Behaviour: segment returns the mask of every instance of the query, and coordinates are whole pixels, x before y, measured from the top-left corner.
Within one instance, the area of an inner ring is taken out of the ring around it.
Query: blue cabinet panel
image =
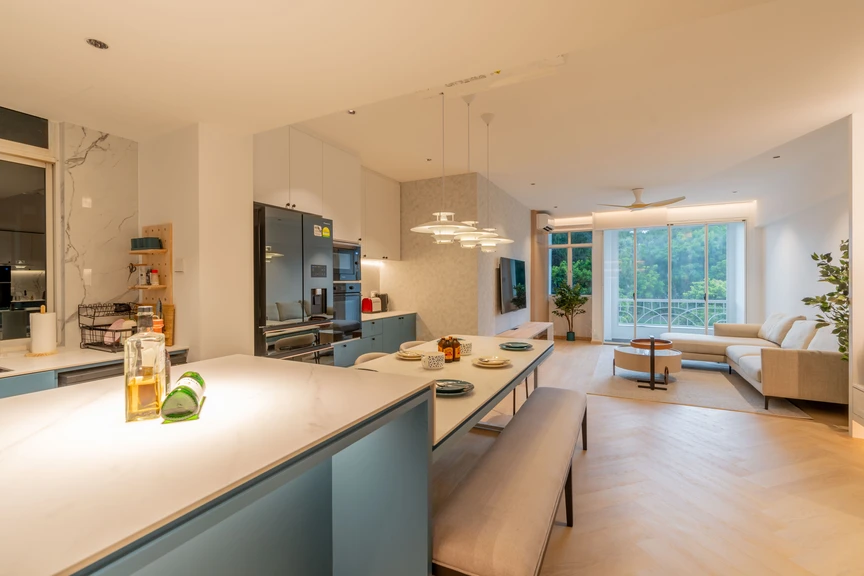
[[[391,317],[383,320],[383,351],[387,353],[394,353],[399,350],[399,347],[403,340],[401,340],[402,332],[401,328],[402,322],[399,317]]]
[[[343,342],[338,342],[333,345],[334,349],[334,365],[340,367],[348,367],[352,366],[358,357],[367,351],[369,342],[365,343],[360,338]]]
[[[48,371],[24,375],[8,377],[0,379],[0,398],[4,398],[29,393],[56,388],[56,379],[54,371]]]
[[[362,322],[363,337],[377,336],[381,335],[383,330],[383,320],[371,320]]]

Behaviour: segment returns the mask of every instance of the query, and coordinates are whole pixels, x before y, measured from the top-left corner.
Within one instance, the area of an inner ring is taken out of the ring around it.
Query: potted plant
[[[573,327],[575,316],[586,312],[583,308],[589,297],[581,295],[581,287],[578,283],[570,287],[564,282],[557,287],[553,302],[556,308],[551,312],[556,316],[565,318],[568,324],[567,341],[575,341],[575,335]]]
[[[843,240],[840,247],[841,256],[837,265],[833,264],[833,258],[831,253],[823,254],[812,254],[812,259],[817,262],[820,275],[820,282],[828,282],[834,286],[834,290],[820,296],[808,297],[801,300],[808,305],[818,307],[821,313],[817,314],[818,328],[833,325],[832,333],[836,335],[839,343],[839,350],[842,354],[844,360],[848,360],[849,291],[849,240]]]

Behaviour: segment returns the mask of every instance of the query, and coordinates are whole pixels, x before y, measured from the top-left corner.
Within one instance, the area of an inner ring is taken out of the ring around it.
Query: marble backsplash
[[[65,346],[75,347],[80,341],[77,313],[78,304],[100,302],[131,301],[137,300],[137,292],[127,290],[132,282],[128,271],[130,240],[138,235],[138,146],[136,142],[65,122],[61,127],[62,143],[62,170],[60,190],[63,209],[59,228],[63,236],[64,264],[62,272],[64,290],[62,314],[65,320]]]

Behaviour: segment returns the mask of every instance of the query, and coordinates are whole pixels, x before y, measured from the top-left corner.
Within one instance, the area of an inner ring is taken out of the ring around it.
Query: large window
[[[743,322],[745,317],[745,253],[746,227],[743,222],[680,225],[607,231],[604,235],[604,311],[605,339],[615,341],[626,341],[635,337],[657,336],[666,331],[711,334],[715,322]]]
[[[32,151],[36,148],[48,148],[48,124],[46,120],[9,110],[0,108],[0,340],[9,340],[29,337],[29,314],[44,304],[52,311],[52,278],[49,252],[53,170],[51,163],[42,159],[49,151]]]
[[[592,231],[574,231],[572,232],[556,232],[549,235],[549,258],[550,265],[549,292],[554,293],[561,284],[581,286],[581,294],[588,295],[592,294]]]

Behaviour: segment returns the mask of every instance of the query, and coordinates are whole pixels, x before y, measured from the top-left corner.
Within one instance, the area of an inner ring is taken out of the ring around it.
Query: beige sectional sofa
[[[817,322],[805,320],[804,316],[795,316],[779,313],[773,315],[763,324],[714,324],[714,335],[675,333],[664,333],[659,337],[671,340],[675,348],[681,351],[683,359],[725,363],[764,395],[766,410],[770,397],[791,398],[844,404],[848,404],[848,363],[842,359],[837,340],[830,326],[817,329]]]

